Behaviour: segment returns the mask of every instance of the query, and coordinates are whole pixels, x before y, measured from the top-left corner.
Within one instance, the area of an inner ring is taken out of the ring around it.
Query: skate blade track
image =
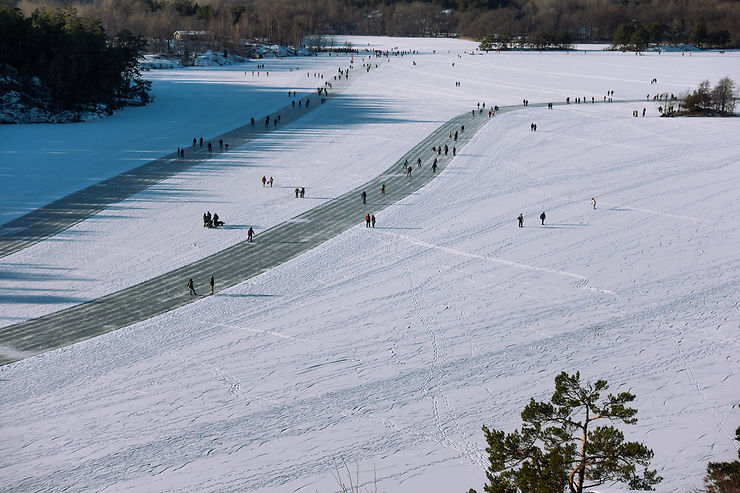
[[[588,277],[578,274],[569,272],[530,265],[512,261],[475,254],[447,247],[436,245],[413,238],[402,234],[387,232],[383,232],[382,234],[393,236],[403,239],[412,244],[426,248],[442,251],[458,256],[463,256],[492,262],[524,270],[536,271],[579,280],[589,282]],[[577,288],[602,294],[607,294],[617,296],[617,293],[610,290],[595,288],[582,285]]]

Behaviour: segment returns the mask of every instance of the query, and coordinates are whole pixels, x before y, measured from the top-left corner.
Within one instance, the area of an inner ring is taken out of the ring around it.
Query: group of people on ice
[[[221,221],[217,213],[212,214],[208,211],[203,214],[203,226],[207,228],[214,228],[225,225],[223,221]]]

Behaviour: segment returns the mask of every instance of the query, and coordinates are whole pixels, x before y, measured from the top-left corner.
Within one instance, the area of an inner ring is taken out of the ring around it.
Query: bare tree
[[[736,90],[734,81],[727,76],[720,80],[711,92],[711,99],[712,105],[719,113],[724,115],[733,114],[735,109],[735,104]]]

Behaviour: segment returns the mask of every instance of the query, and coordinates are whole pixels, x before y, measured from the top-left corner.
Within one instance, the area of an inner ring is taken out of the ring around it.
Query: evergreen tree
[[[706,493],[736,493],[740,492],[740,460],[730,462],[710,462],[707,467],[707,474],[705,478]],[[737,427],[735,439],[740,443],[740,427]],[[740,458],[740,451],[738,451],[738,457]]]
[[[630,424],[636,423],[636,409],[626,406],[636,398],[629,391],[604,397],[600,394],[609,388],[605,380],[583,384],[577,371],[573,376],[563,372],[555,378],[555,391],[549,402],[537,402],[533,398],[521,413],[523,427],[511,433],[483,427],[489,458],[489,466],[486,474],[488,481],[484,488],[485,493],[550,493],[559,492],[582,493],[588,488],[616,481],[625,483],[632,489],[650,489],[662,480],[656,472],[647,469],[653,456],[653,451],[638,442],[626,442],[623,433],[613,426],[596,424],[605,421],[614,421]],[[641,472],[637,472],[637,465],[645,469]]]

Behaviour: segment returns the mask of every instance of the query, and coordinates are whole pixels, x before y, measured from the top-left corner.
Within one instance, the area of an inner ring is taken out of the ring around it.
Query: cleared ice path
[[[466,112],[443,124],[398,160],[393,166],[377,177],[354,190],[257,235],[253,243],[242,242],[204,259],[107,296],[32,320],[3,328],[0,332],[0,365],[84,340],[139,322],[195,301],[201,297],[189,295],[185,284],[192,277],[199,295],[208,292],[208,281],[211,275],[215,276],[217,290],[227,289],[305,252],[363,221],[367,214],[375,214],[423,187],[445,168],[453,157],[452,148],[461,149],[489,119],[486,112],[473,114]],[[152,178],[133,178],[130,184],[125,177],[137,170],[112,179],[123,187],[124,191],[111,190],[110,195],[94,192],[99,207],[130,195],[135,187],[146,188],[143,182],[166,177]],[[438,156],[438,173],[433,173],[429,164],[419,169],[414,161],[421,154],[427,155],[440,141],[449,146],[449,153]],[[171,175],[178,167],[196,164],[182,164],[176,159],[162,158]],[[89,210],[72,211],[70,217],[78,216],[89,215]],[[408,177],[403,163],[407,158],[413,169]],[[360,195],[363,190],[368,192],[367,204],[363,204]],[[386,186],[386,194],[379,193],[382,183]],[[50,227],[58,223],[61,228],[62,221],[49,221]],[[156,161],[145,166],[163,166]],[[233,142],[236,137],[229,135],[228,139]],[[454,141],[455,131],[460,136]],[[297,119],[297,110],[291,116]],[[198,162],[207,156],[193,160]]]
[[[242,146],[269,133],[292,123],[308,113],[321,106],[321,96],[314,94],[297,100],[301,103],[295,106],[287,105],[257,119],[254,125],[249,123],[226,133],[205,139],[202,147],[198,146],[185,148],[184,157],[178,157],[177,153],[167,155],[138,167],[73,193],[0,226],[0,259],[55,235],[117,203],[177,174],[187,170],[220,153],[218,143],[220,139],[227,143],[232,150]],[[328,90],[327,99],[345,92],[356,76],[332,81],[332,88]],[[208,152],[206,144],[209,140],[213,145],[213,152]],[[281,119],[276,127],[273,122],[279,114]],[[269,124],[265,125],[265,119],[269,117]]]

